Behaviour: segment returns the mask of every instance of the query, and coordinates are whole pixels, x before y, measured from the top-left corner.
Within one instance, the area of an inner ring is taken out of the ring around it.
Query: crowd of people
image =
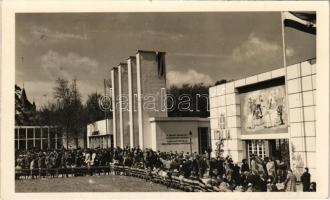
[[[234,191],[266,192],[285,191],[293,192],[297,191],[296,186],[296,177],[292,171],[286,164],[277,159],[273,159],[267,157],[263,159],[257,156],[252,155],[249,160],[244,158],[240,164],[234,162],[230,156],[225,157],[219,156],[215,158],[211,157],[209,153],[202,154],[183,152],[166,152],[154,151],[150,149],[141,150],[140,148],[123,148],[119,148],[99,149],[81,149],[67,150],[63,148],[59,150],[17,150],[15,153],[15,159],[16,179],[19,179],[23,176],[31,178],[48,177],[64,177],[86,175],[91,175],[102,172],[109,173],[112,171],[116,174],[122,175],[132,174],[132,171],[122,170],[123,169],[138,170],[143,171],[147,180],[151,180],[157,176],[161,180],[178,180],[184,182],[203,184],[211,187],[213,191],[229,192]],[[310,175],[307,167],[301,178],[303,185],[303,191],[315,191],[316,185],[310,181]]]

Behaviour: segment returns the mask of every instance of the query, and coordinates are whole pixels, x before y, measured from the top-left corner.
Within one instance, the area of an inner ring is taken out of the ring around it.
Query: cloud
[[[233,49],[232,54],[232,59],[237,62],[242,63],[250,62],[255,63],[263,63],[268,60],[269,60],[280,53],[282,49],[280,45],[268,41],[258,37],[255,34],[251,33],[246,41],[244,42],[239,46]]]
[[[191,57],[206,58],[217,58],[215,59],[219,58],[219,59],[223,57],[220,55],[211,54],[195,53],[174,53],[170,55],[177,56]]]
[[[88,80],[93,75],[94,75],[99,66],[99,63],[91,58],[85,57],[73,52],[69,52],[67,55],[62,55],[55,51],[50,50],[40,57],[40,62],[41,68],[51,80],[52,79],[59,77],[65,78],[69,80],[75,78],[79,80]]]
[[[208,75],[203,73],[198,72],[192,69],[190,69],[186,72],[181,72],[173,70],[168,72],[167,73],[167,81],[169,85],[175,85],[180,86],[183,84],[188,84],[203,83],[206,85],[210,84],[214,84],[215,81]]]
[[[289,57],[293,57],[295,54],[295,52],[293,48],[292,47],[288,47],[287,45],[286,50],[286,56]]]
[[[47,41],[52,43],[65,40],[88,40],[89,38],[85,32],[83,34],[79,33],[66,32],[55,30],[50,29],[46,27],[40,26],[31,26],[30,28],[29,35],[25,36],[26,37],[20,36],[17,40],[23,44],[23,45],[27,45],[35,42],[39,40]]]
[[[18,42],[19,42],[24,45],[30,44],[28,39],[27,38],[23,36],[19,36],[18,38]]]
[[[41,108],[43,106],[48,104],[48,102],[52,102],[54,101],[53,94],[54,88],[56,85],[55,81],[25,81],[24,83],[24,87],[26,91],[27,95],[28,98],[30,102],[34,101],[36,104],[37,108]],[[82,102],[85,103],[88,97],[88,95],[94,92],[98,89],[99,92],[104,90],[101,89],[103,88],[97,88],[96,84],[91,84],[87,82],[83,82],[78,80],[77,82],[77,86],[82,98]],[[22,84],[19,85],[22,87]]]
[[[164,39],[179,40],[184,37],[184,35],[180,33],[171,33],[158,31],[148,30],[144,30],[142,33],[142,34],[147,35],[153,37],[155,37],[159,39]]]

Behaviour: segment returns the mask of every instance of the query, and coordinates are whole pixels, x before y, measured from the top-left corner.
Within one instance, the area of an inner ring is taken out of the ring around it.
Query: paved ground
[[[15,184],[16,188],[16,192],[176,192],[177,190],[172,189],[160,184],[151,183],[141,179],[132,177],[122,176],[109,175],[105,176],[94,176],[80,177],[60,178],[48,179],[26,180],[16,180]]]

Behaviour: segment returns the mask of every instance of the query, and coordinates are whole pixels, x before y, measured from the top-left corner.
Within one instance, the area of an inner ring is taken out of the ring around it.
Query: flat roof
[[[86,124],[88,125],[86,126],[91,125],[92,125],[96,123],[104,121],[105,122],[107,120],[108,121],[112,121],[112,119],[107,119],[104,119],[96,121]]]
[[[179,121],[177,122],[188,121],[192,121],[205,122],[209,122],[210,120],[209,118],[193,117],[151,117],[150,119],[149,117],[149,122],[166,121],[172,122]]]
[[[58,128],[60,127],[55,125],[53,126],[46,126],[42,125],[38,126],[39,125],[31,126],[27,126],[23,125],[21,126],[15,126],[15,128]]]

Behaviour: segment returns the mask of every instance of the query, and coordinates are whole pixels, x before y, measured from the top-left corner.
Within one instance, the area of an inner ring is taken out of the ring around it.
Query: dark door
[[[199,150],[199,154],[204,154],[207,149],[208,149],[210,145],[210,141],[208,140],[210,140],[208,131],[208,127],[199,127],[198,130],[198,142]]]

